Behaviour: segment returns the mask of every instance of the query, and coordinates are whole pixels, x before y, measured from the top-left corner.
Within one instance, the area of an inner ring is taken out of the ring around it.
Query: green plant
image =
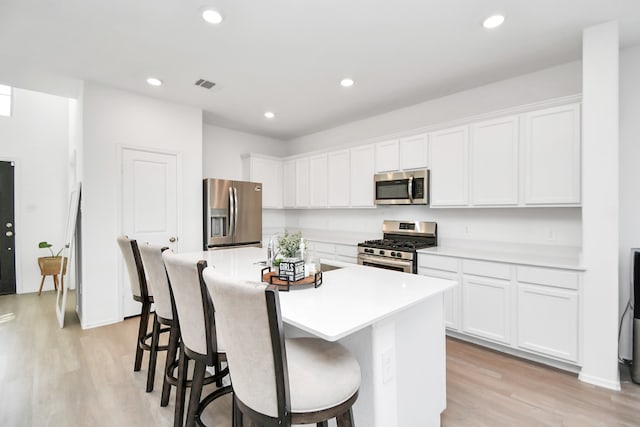
[[[43,242],[39,242],[38,247],[44,249],[48,249],[51,253],[51,257],[58,257],[62,252],[64,248],[68,248],[68,245],[66,245],[62,248],[55,254],[54,253],[52,249],[53,245],[45,241],[41,241]]]
[[[286,229],[283,234],[279,237],[278,242],[282,256],[286,258],[295,257],[296,253],[299,250],[300,242],[303,234],[299,231],[290,235]]]

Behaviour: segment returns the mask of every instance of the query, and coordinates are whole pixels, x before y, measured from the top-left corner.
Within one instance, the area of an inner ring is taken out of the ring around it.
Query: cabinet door
[[[345,207],[349,205],[349,191],[350,175],[349,150],[340,150],[342,151],[330,152],[328,156],[328,203],[329,207]]]
[[[470,151],[471,183],[471,200],[473,205],[516,205],[518,201],[518,149],[519,133],[517,116],[512,116],[474,124],[471,128]]]
[[[309,190],[309,203],[311,207],[327,207],[327,155],[325,154],[309,157],[309,179],[310,183]]]
[[[400,165],[400,169],[403,170],[415,169],[428,167],[428,134],[422,134],[414,136],[400,139],[399,144]]]
[[[296,197],[296,167],[295,160],[288,160],[283,163],[283,204],[285,208],[290,208],[295,207]]]
[[[309,158],[307,157],[295,159],[295,177],[296,182],[295,189],[295,207],[308,207],[310,199],[309,195],[310,187]]]
[[[395,139],[378,143],[375,144],[375,156],[376,172],[384,172],[397,171],[399,168],[399,149],[398,140]]]
[[[541,204],[580,204],[581,178],[581,172],[580,107],[578,103],[565,106],[551,108],[524,114],[524,157],[525,203],[534,205]]]
[[[468,127],[465,126],[436,132],[430,135],[431,185],[431,206],[462,206],[468,204]]]
[[[459,285],[453,288],[448,290],[444,293],[445,317],[445,326],[450,329],[459,330],[459,304],[460,300],[459,293]],[[455,273],[447,273],[447,272],[420,267],[419,270],[419,274],[425,276],[441,278],[457,281],[459,281],[459,275]]]
[[[464,332],[505,344],[510,344],[510,281],[470,276],[464,275],[462,291],[463,298],[462,305],[463,309],[462,322]]]
[[[351,206],[365,207],[366,206],[374,206],[374,195],[373,191],[374,187],[374,146],[368,145],[350,149],[350,196]]]
[[[577,291],[564,290],[526,284],[518,284],[518,346],[524,349],[551,356],[573,362],[578,362],[578,298]]]
[[[250,173],[249,180],[253,182],[262,182],[262,188],[263,208],[282,208],[283,204],[282,196],[283,190],[283,166],[282,161],[274,159],[269,159],[258,157],[250,157]]]

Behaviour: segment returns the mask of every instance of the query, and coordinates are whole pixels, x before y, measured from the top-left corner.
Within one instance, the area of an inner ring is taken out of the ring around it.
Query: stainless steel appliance
[[[219,179],[203,179],[203,210],[204,250],[211,249],[236,246],[261,246],[262,232],[262,183],[236,181]]]
[[[425,169],[420,170],[385,173],[379,173],[374,175],[375,204],[381,205],[404,204],[429,204],[429,170]]]
[[[428,247],[437,246],[437,223],[433,222],[413,221],[391,221],[385,220],[383,224],[383,239],[366,241],[358,244],[358,264],[417,274],[417,250]]]

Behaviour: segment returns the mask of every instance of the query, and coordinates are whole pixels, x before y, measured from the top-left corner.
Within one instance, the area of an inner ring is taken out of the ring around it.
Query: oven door
[[[368,266],[387,269],[392,270],[409,273],[413,273],[413,265],[411,261],[407,260],[402,260],[371,255],[360,253],[362,254],[358,254],[358,264]]]

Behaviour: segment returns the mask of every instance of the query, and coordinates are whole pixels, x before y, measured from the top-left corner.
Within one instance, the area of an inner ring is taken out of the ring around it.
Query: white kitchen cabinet
[[[367,207],[374,206],[374,186],[373,182],[375,163],[374,165],[375,153],[373,145],[366,145],[353,148],[350,151],[350,205],[356,207]]]
[[[310,193],[309,195],[310,185],[309,158],[307,157],[295,159],[295,206],[299,208],[302,207],[308,207],[310,202]]]
[[[462,328],[463,332],[508,345],[510,341],[512,320],[510,314],[511,310],[510,285],[509,281],[476,276],[464,275],[462,283]]]
[[[397,139],[381,142],[375,144],[375,172],[386,172],[397,171],[399,168],[399,143]]]
[[[518,344],[520,348],[572,362],[578,362],[578,295],[577,291],[527,284],[519,283],[517,311],[518,321]]]
[[[399,168],[402,170],[408,170],[428,167],[428,134],[422,134],[399,139]]]
[[[339,261],[348,263],[357,264],[357,245],[339,244],[335,244],[335,259]]]
[[[518,205],[518,166],[519,120],[517,115],[472,124],[470,140],[471,204],[476,205]]]
[[[460,328],[459,320],[460,316],[459,303],[460,299],[459,295],[460,291],[458,286],[448,290],[444,294],[445,318],[445,326],[450,329],[457,330]],[[431,277],[442,278],[459,282],[459,275],[455,273],[427,268],[423,267],[419,267],[418,274]]]
[[[328,202],[327,195],[328,180],[327,159],[326,153],[309,157],[309,205],[312,207],[326,207]]]
[[[528,205],[563,204],[579,204],[581,193],[581,164],[580,107],[578,103],[531,112],[524,115],[524,202]]]
[[[328,185],[327,195],[329,207],[345,207],[349,206],[350,171],[349,150],[341,150],[328,153],[327,159],[328,167],[328,171],[327,175]]]
[[[432,133],[430,137],[430,155],[431,171],[430,180],[431,206],[463,206],[469,203],[468,190],[468,152],[469,134],[468,127],[464,126],[440,131]]]
[[[250,154],[243,157],[244,174],[243,175],[245,180],[253,182],[258,182],[262,183],[262,201],[263,208],[283,208],[283,163],[281,159],[260,156],[258,155]]]
[[[283,206],[286,208],[292,208],[296,206],[296,164],[295,160],[285,160],[283,163]]]

